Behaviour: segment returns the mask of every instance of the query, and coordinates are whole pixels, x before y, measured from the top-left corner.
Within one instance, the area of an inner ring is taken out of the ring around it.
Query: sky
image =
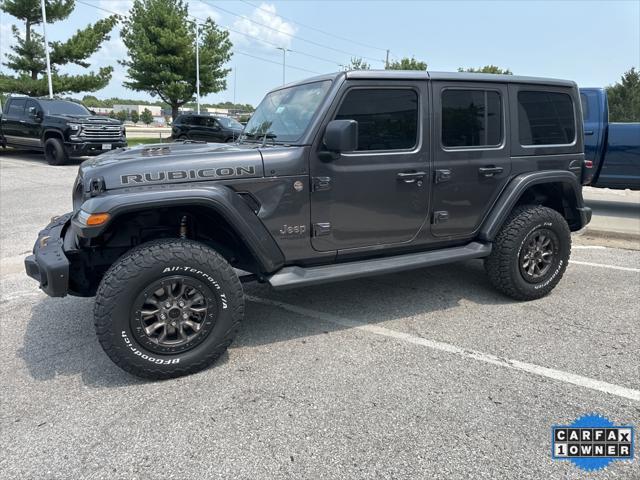
[[[201,19],[211,17],[222,27],[229,30],[235,52],[228,66],[234,71],[229,75],[225,91],[203,97],[202,102],[234,101],[256,105],[267,91],[283,83],[282,52],[277,46],[287,48],[285,82],[297,81],[320,73],[334,72],[350,62],[350,57],[362,57],[374,68],[383,68],[387,49],[391,60],[411,55],[428,63],[429,71],[455,71],[459,67],[475,67],[491,64],[510,69],[514,74],[562,78],[576,81],[581,87],[604,86],[617,82],[624,71],[633,67],[640,68],[640,0],[616,1],[480,1],[400,1],[378,0],[361,1],[339,0],[332,1],[188,0],[190,14]],[[47,26],[49,41],[64,40],[74,31],[110,13],[105,10],[126,14],[132,0],[77,0],[75,9],[68,20]],[[107,43],[90,59],[93,68],[113,64],[115,71],[109,86],[93,94],[99,98],[118,97],[153,100],[149,94],[128,90],[122,85],[127,71],[116,62],[128,55],[116,27]],[[3,12],[0,18],[0,54],[3,60],[12,43],[11,24],[19,25],[16,19]],[[72,73],[81,71],[80,67],[66,67],[63,72]]]

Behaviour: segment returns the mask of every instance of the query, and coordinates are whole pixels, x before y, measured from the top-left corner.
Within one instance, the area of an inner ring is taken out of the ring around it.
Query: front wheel
[[[122,369],[139,377],[154,379],[171,378],[196,372],[212,364],[229,346],[237,333],[244,311],[243,290],[236,273],[226,260],[215,251],[201,244],[186,240],[162,240],[141,245],[118,260],[106,273],[97,291],[94,315],[98,338],[107,355]]]
[[[44,150],[45,158],[49,165],[57,166],[65,164],[68,160],[68,156],[66,152],[63,144],[61,140],[57,138],[50,138],[45,141],[44,146]]]
[[[492,284],[500,291],[517,300],[531,300],[540,298],[548,294],[559,282],[567,268],[571,249],[570,229],[565,219],[555,210],[541,206],[525,205],[516,208],[509,216],[494,241],[492,253],[485,259],[485,268]]]

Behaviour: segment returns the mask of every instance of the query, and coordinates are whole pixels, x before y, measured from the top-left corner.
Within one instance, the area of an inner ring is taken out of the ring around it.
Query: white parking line
[[[570,259],[569,264],[583,265],[587,266],[603,268],[626,271],[635,272],[640,272],[640,268],[625,267],[612,265],[587,262],[571,260]]]
[[[274,300],[246,295],[247,299],[253,302],[280,308],[298,314],[346,327],[365,331],[377,335],[383,336],[445,352],[487,363],[524,372],[594,390],[640,402],[640,391],[571,373],[553,369],[525,362],[500,357],[490,354],[463,348],[443,342],[431,340],[379,326],[365,323],[359,321]]]
[[[603,246],[598,246],[592,245],[588,246],[582,245],[573,245],[572,248],[573,250],[586,249],[597,249],[599,250],[606,249],[609,247]]]

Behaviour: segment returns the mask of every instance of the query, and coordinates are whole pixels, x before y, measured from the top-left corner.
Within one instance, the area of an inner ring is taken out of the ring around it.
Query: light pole
[[[196,32],[196,85],[197,113],[200,114],[200,78],[199,71],[200,67],[199,62],[199,43],[200,39],[199,32],[199,25],[195,22]]]
[[[282,82],[284,86],[285,82],[286,84],[285,79],[286,59],[286,52],[288,52],[293,51],[289,49],[284,47],[275,47],[279,50],[282,50],[283,54],[283,78]]]
[[[47,70],[48,84],[49,94],[49,98],[53,98],[53,91],[51,73],[49,50],[46,33],[46,24],[47,22],[46,17],[45,0],[41,0],[42,19],[42,23],[44,42],[44,46],[46,57]]]

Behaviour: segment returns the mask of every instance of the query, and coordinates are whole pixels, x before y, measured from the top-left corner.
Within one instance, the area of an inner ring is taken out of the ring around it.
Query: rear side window
[[[417,144],[418,132],[418,96],[414,90],[406,89],[355,89],[348,92],[337,114],[335,119],[349,119],[358,121],[358,151],[411,149]]]
[[[446,89],[442,93],[442,144],[446,147],[471,147],[494,146],[501,144],[502,140],[503,123],[500,93],[496,91],[480,90]]]
[[[588,99],[586,95],[582,93],[581,95],[580,93],[581,104],[583,116],[583,120],[585,120],[586,121],[589,117],[589,110]]]
[[[22,116],[23,114],[25,103],[25,99],[15,99],[17,100],[12,100],[9,104],[7,115],[17,116]]]
[[[573,103],[570,96],[565,93],[537,91],[519,91],[518,96],[519,138],[521,145],[563,145],[570,144],[575,140],[576,134],[574,110]]]

